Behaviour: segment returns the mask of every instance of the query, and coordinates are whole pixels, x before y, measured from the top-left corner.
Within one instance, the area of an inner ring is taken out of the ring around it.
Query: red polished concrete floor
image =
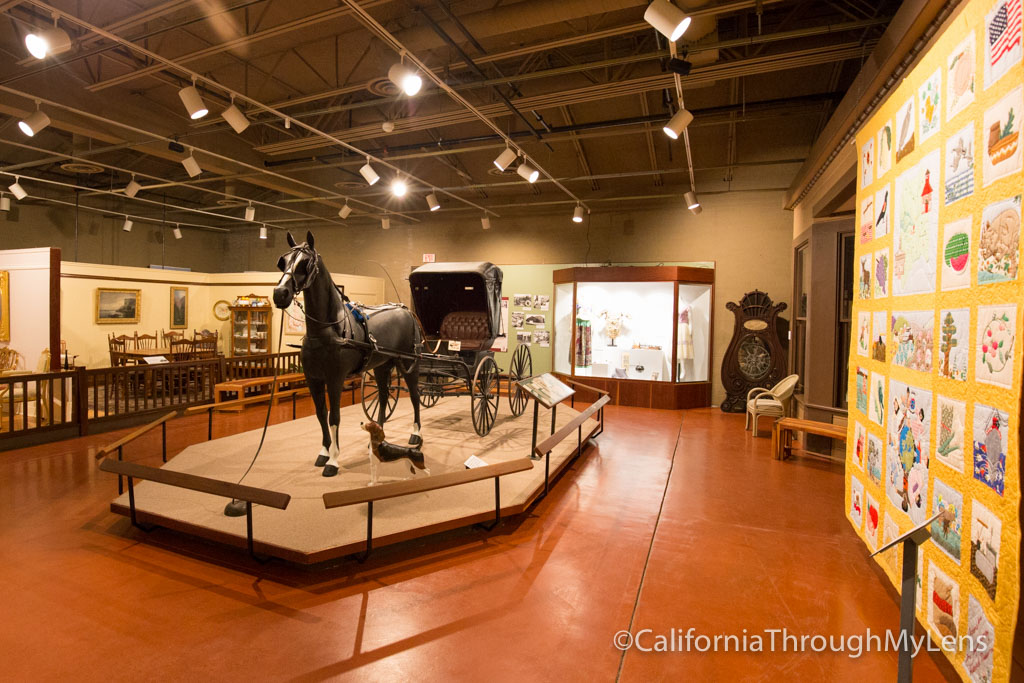
[[[529,514],[507,521],[492,533],[462,530],[377,551],[365,565],[346,562],[315,571],[249,561],[244,554],[160,530],[147,535],[107,510],[117,481],[96,469],[93,450],[121,435],[117,432],[0,454],[0,585],[4,586],[0,638],[5,680],[320,680],[357,677],[361,680],[716,680],[883,680],[895,677],[896,656],[795,653],[622,653],[611,644],[619,629],[742,635],[772,628],[803,634],[854,634],[891,628],[899,621],[895,598],[843,516],[843,468],[808,460],[772,461],[768,440],[744,433],[742,416],[724,415],[716,409],[676,412],[609,407],[606,433]],[[205,437],[205,417],[171,423],[169,453]],[[263,421],[261,409],[218,418],[218,434],[254,428]],[[126,450],[126,459],[158,464],[159,435]],[[944,669],[924,653],[915,662],[915,680],[942,680]],[[274,419],[285,419],[291,407],[281,406]]]

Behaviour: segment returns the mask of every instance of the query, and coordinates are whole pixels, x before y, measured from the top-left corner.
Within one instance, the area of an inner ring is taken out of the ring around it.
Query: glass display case
[[[232,352],[233,356],[241,356],[261,354],[266,354],[270,352],[270,325],[272,314],[272,309],[268,297],[251,294],[246,296],[238,297],[229,308],[231,313],[231,322]]]
[[[555,373],[583,379],[590,384],[611,392],[619,404],[663,408],[710,406],[712,337],[711,330],[713,301],[714,269],[677,266],[651,267],[602,267],[561,269],[554,272],[554,315],[553,366]]]

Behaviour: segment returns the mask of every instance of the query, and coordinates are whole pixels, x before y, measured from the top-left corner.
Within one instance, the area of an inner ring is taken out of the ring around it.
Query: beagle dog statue
[[[370,439],[371,485],[375,485],[377,481],[376,462],[389,463],[404,459],[408,461],[410,471],[414,476],[417,469],[429,475],[429,470],[425,465],[424,457],[419,445],[413,446],[405,446],[393,444],[386,441],[384,429],[373,420],[361,423],[361,428],[368,432]]]

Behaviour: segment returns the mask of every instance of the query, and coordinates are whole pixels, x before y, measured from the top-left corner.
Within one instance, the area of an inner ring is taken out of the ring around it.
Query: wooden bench
[[[244,398],[245,390],[263,386],[272,387],[276,379],[277,388],[288,386],[296,382],[302,381],[306,378],[303,373],[289,373],[276,376],[266,376],[233,380],[216,384],[214,394],[216,403],[224,402],[224,395],[228,393],[237,393],[239,399]]]
[[[847,427],[845,426],[790,417],[778,419],[773,425],[772,434],[772,452],[775,459],[782,460],[792,454],[792,438],[793,432],[805,432],[830,438],[845,441],[847,437]]]

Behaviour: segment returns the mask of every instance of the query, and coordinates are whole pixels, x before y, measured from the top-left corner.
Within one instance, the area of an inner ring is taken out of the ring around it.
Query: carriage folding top
[[[428,339],[456,340],[462,342],[462,348],[468,351],[488,350],[500,333],[501,295],[503,275],[501,269],[489,262],[445,262],[422,265],[409,275],[414,309],[422,324]]]

